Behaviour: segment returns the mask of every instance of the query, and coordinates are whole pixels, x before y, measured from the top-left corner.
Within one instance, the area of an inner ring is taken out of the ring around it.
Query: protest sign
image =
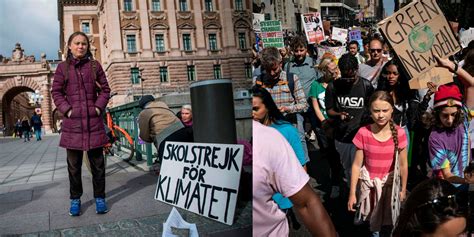
[[[347,40],[348,31],[349,30],[336,27],[333,27],[332,34],[332,39],[335,40],[336,40],[345,44]]]
[[[353,30],[349,32],[349,41],[351,41],[356,40],[354,41],[360,40],[362,39],[361,32],[360,30]]]
[[[253,25],[253,29],[254,31],[259,32],[261,30],[260,23],[260,22],[264,21],[264,14],[261,14],[253,13],[253,19],[252,23]]]
[[[321,16],[319,12],[314,12],[316,13],[309,13],[303,14],[301,15],[302,21],[308,42],[310,44],[314,44],[324,40],[324,34],[323,25],[321,20]]]
[[[324,20],[323,23],[324,34],[326,35],[330,35],[331,31],[330,33],[331,27],[331,22],[329,21]]]
[[[401,9],[389,17],[378,23],[379,29],[385,38],[394,50],[408,75],[411,80],[417,80],[420,78],[432,77],[427,80],[436,80],[436,74],[432,72],[426,73],[437,65],[434,55],[438,55],[442,58],[446,58],[458,52],[461,48],[442,12],[435,0],[422,0],[412,2]],[[421,84],[413,82],[410,84]]]
[[[277,20],[275,21],[262,21],[260,22],[261,30],[261,39],[263,43],[264,48],[268,47],[272,47],[283,48],[284,46],[284,42],[281,23],[281,22]]]
[[[428,82],[432,82],[436,84],[437,85],[447,84],[448,83],[453,82],[452,76],[451,72],[447,69],[438,67],[435,67],[422,74],[415,80],[410,80],[409,83],[410,88],[414,89],[418,89],[427,88],[427,84]]]
[[[166,142],[164,150],[163,159],[154,198],[158,200],[187,210],[229,225],[233,223],[238,192],[243,155],[243,145],[192,143]]]
[[[330,53],[335,56],[336,56],[337,59],[341,57],[341,56],[347,52],[346,47],[342,46],[338,47],[334,47],[318,45],[317,48],[318,54],[318,58],[317,60],[318,64],[325,52],[326,53]]]
[[[352,41],[357,41],[359,46],[359,51],[363,51],[363,42],[361,34],[361,32],[358,28],[357,30],[351,30],[349,33],[349,42]]]
[[[465,31],[460,32],[460,36],[461,46],[464,48],[466,48],[471,41],[474,40],[474,28],[470,28],[467,30],[463,30]]]

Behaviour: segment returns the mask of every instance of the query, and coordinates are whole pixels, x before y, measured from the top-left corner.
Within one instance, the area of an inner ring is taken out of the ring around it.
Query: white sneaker
[[[332,186],[330,197],[332,199],[339,197],[340,193],[339,191],[341,191],[338,189],[341,189],[337,186]]]

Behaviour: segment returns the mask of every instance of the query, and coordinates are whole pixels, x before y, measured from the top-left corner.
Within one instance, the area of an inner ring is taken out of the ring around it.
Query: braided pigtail
[[[392,118],[389,122],[390,129],[392,134],[392,138],[394,142],[394,161],[397,154],[398,150],[398,132],[393,121],[393,119]]]

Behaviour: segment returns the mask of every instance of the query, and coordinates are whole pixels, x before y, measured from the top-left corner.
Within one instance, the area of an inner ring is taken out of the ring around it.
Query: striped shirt
[[[268,91],[269,91],[278,108],[284,106],[288,107],[288,111],[285,113],[295,113],[304,112],[307,110],[308,106],[305,95],[298,76],[294,74],[294,99],[293,97],[288,84],[286,72],[281,70],[279,81],[271,88],[266,85],[262,86]],[[257,80],[256,84],[261,84],[263,83]]]
[[[363,150],[364,156],[364,165],[369,173],[371,179],[377,178],[382,179],[386,175],[393,170],[394,150],[394,143],[392,137],[385,141],[378,141],[374,136],[371,130],[370,124],[359,129],[353,140],[354,145],[359,149]],[[398,134],[398,148],[402,149],[406,148],[407,144],[407,139],[406,134],[404,129],[398,126],[396,126]]]

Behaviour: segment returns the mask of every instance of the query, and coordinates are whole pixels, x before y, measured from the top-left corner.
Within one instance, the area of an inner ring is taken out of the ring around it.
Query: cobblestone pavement
[[[18,139],[4,138],[0,139],[0,236],[31,236],[162,236],[162,225],[173,207],[153,199],[157,179],[156,175],[131,166],[117,158],[108,158],[106,174],[106,198],[110,211],[104,215],[95,215],[95,205],[93,200],[92,183],[89,171],[83,165],[83,179],[84,193],[82,197],[82,215],[78,217],[72,217],[68,216],[69,200],[69,188],[65,150],[58,147],[59,135],[47,135],[40,141],[24,142]],[[237,205],[234,224],[229,226],[178,208],[177,209],[186,221],[196,224],[200,236],[251,236],[252,215],[251,208],[251,202],[242,202]]]

